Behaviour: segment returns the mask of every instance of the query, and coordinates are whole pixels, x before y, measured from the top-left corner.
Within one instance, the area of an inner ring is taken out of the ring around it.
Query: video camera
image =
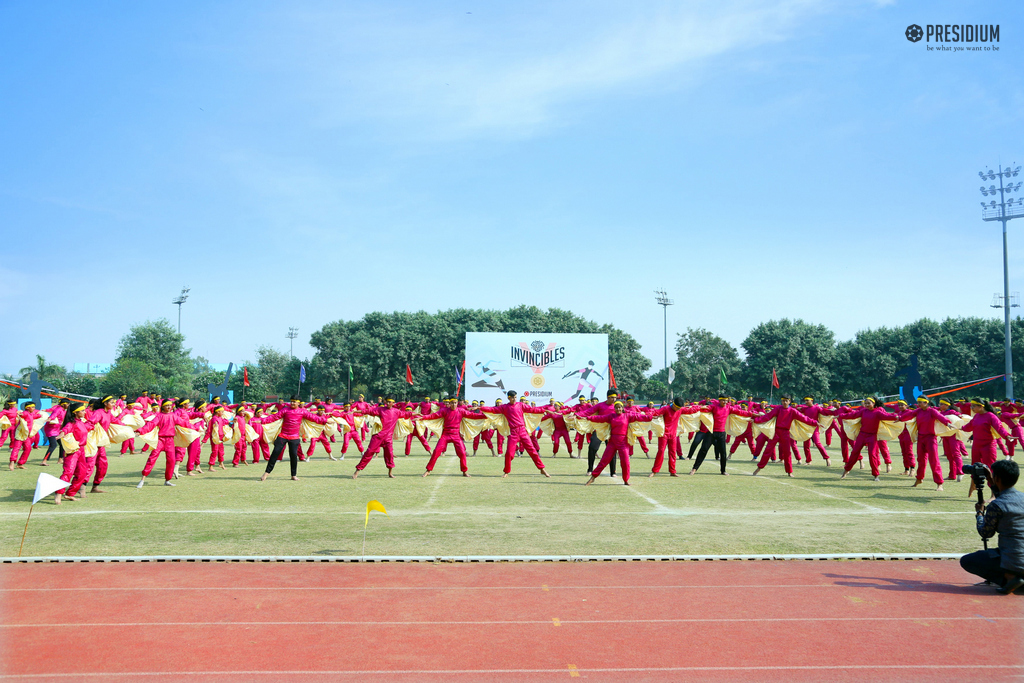
[[[976,489],[982,489],[991,475],[991,471],[987,465],[981,463],[962,465],[962,472],[971,476]]]

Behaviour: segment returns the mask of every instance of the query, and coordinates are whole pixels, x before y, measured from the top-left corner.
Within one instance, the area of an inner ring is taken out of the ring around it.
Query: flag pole
[[[34,504],[30,505],[30,509],[23,534],[23,536],[19,550],[18,557],[21,557],[27,531],[28,526],[34,506]]]
[[[364,533],[362,545],[361,555],[363,560],[365,560],[365,547],[366,533],[367,525],[364,525]]]

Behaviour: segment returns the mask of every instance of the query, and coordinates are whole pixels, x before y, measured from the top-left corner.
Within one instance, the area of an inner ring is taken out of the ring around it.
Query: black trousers
[[[63,444],[60,442],[59,438],[55,436],[56,437],[47,437],[49,440],[49,447],[43,459],[44,462],[48,460],[55,449],[59,447],[59,458],[63,458],[65,456]]]
[[[288,446],[291,469],[291,476],[297,476],[298,454],[300,443],[300,439],[283,439],[278,436],[273,450],[267,462],[265,473],[271,473],[275,466],[279,456],[283,451],[286,445]]]
[[[697,448],[704,442],[705,438],[709,437],[711,433],[698,431],[691,442],[686,459],[691,459],[693,456]],[[682,459],[681,453],[679,459]]]
[[[720,462],[721,472],[725,473],[727,463],[726,446],[726,432],[713,432],[707,434],[703,441],[695,462],[693,466],[694,470],[698,469],[704,460],[711,446],[713,445],[717,456]]]
[[[1001,554],[999,549],[990,549],[974,552],[961,557],[960,564],[964,570],[998,586],[1003,586],[1006,582],[1005,575],[1007,571],[1001,568]]]
[[[598,453],[603,442],[598,438],[595,433],[591,432],[588,436],[588,465],[587,474],[591,473],[594,468]],[[610,475],[614,476],[616,468],[616,458],[612,458],[609,468]]]

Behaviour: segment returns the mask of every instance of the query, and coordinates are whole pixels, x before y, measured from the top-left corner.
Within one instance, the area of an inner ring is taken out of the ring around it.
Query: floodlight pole
[[[1019,199],[1016,210],[1012,209],[1013,199],[1007,201],[1006,194],[1020,189],[1020,184],[1008,187],[1004,185],[1004,177],[1008,178],[1017,176],[1022,167],[1003,169],[1000,163],[998,172],[994,173],[990,169],[987,173],[979,172],[982,179],[994,180],[997,176],[1000,182],[999,189],[999,204],[988,211],[983,208],[983,221],[1001,221],[1002,227],[1004,291],[1003,298],[1004,320],[1005,388],[1007,400],[1014,400],[1010,313],[1011,303],[1009,288],[1008,267],[1007,222],[1012,219],[1024,217],[1024,206]],[[994,187],[987,189],[982,186],[981,191],[984,196],[994,195],[996,191]]]
[[[187,300],[190,289],[186,285],[182,290],[178,297],[172,300],[172,304],[178,305],[178,332],[180,335],[181,325],[181,307]]]
[[[660,290],[655,290],[656,298],[656,302],[663,307],[664,329],[664,367],[667,373],[668,366],[667,357],[667,307],[674,304],[674,300],[667,298],[666,292],[662,289]]]
[[[290,341],[290,358],[294,358],[293,351],[293,341],[297,336],[298,327],[289,327],[289,330],[286,336]]]

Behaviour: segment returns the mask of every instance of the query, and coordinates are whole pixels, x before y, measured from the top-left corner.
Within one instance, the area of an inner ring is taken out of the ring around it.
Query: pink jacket
[[[901,420],[906,421],[911,419],[915,419],[917,423],[918,435],[935,436],[935,422],[937,421],[949,426],[950,422],[940,411],[933,407],[929,406],[925,408],[916,408],[905,411],[899,415]]]
[[[753,418],[756,423],[763,423],[775,417],[776,421],[775,425],[776,433],[780,430],[788,431],[795,419],[810,425],[817,425],[817,421],[811,419],[792,406],[786,407],[779,405],[773,408],[763,415]]]
[[[504,415],[509,426],[510,434],[516,434],[521,438],[528,438],[528,434],[525,427],[524,413],[544,414],[546,409],[529,406],[517,401],[516,403],[510,403],[497,406],[481,406],[480,411],[488,413]]]

